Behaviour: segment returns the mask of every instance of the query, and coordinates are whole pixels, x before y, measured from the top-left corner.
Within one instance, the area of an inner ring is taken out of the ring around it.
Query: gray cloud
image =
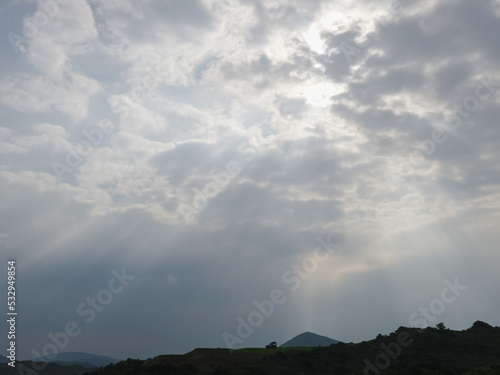
[[[238,316],[245,317],[255,308],[251,301],[267,299],[273,289],[282,289],[287,299],[241,346],[261,346],[272,340],[282,342],[308,329],[347,342],[367,339],[409,323],[408,316],[440,294],[444,280],[458,277],[469,289],[438,318],[458,330],[479,319],[498,325],[497,265],[499,160],[498,52],[499,14],[496,2],[429,1],[422,5],[408,3],[389,22],[373,27],[381,7],[361,1],[309,2],[297,1],[171,2],[77,2],[66,5],[27,45],[25,54],[16,55],[7,41],[0,45],[2,58],[0,100],[1,191],[0,224],[2,261],[16,257],[19,269],[19,358],[26,358],[49,342],[47,333],[61,331],[68,320],[78,322],[83,331],[66,350],[91,352],[123,358],[187,352],[195,347],[224,347],[223,332],[235,332]],[[76,312],[78,305],[107,287],[113,271],[124,268],[136,278],[88,323]],[[294,292],[281,275],[314,254],[319,238],[328,237],[340,245]],[[50,163],[61,162],[84,141],[86,133],[108,118],[114,130],[98,141],[61,183],[56,177]],[[23,24],[37,9],[22,3],[2,7],[1,18],[8,12],[16,21],[1,23],[0,31],[22,33]],[[214,174],[226,172],[238,168],[207,200],[188,223],[180,212],[181,205],[193,206],[198,193],[214,188]],[[67,31],[67,20],[75,17],[75,32]],[[422,162],[410,164],[419,148]]]

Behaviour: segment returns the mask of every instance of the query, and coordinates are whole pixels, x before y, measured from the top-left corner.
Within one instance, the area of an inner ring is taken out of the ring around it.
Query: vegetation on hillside
[[[71,366],[54,363],[49,363],[44,366],[38,361],[34,367],[31,361],[16,361],[16,367],[11,367],[6,363],[0,364],[0,374],[3,375],[81,375],[89,373],[89,368],[84,367],[76,365],[71,365]],[[42,369],[39,371],[35,370],[37,369]]]
[[[227,349],[197,349],[184,355],[165,355],[146,360],[129,359],[94,371],[88,374],[95,375],[188,375],[195,374],[204,375],[324,374],[338,375],[357,374],[376,375],[380,374],[395,375],[500,375],[500,327],[492,327],[486,323],[477,321],[470,329],[462,331],[453,331],[440,324],[435,328],[418,329],[401,327],[389,335],[378,335],[375,339],[354,344],[337,343],[327,347],[303,348],[247,349],[231,351]]]

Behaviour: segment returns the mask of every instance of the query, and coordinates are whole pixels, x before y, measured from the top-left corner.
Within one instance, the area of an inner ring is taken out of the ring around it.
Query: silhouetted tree
[[[436,328],[441,331],[448,329],[445,327],[444,323],[441,322],[441,323],[436,324]]]

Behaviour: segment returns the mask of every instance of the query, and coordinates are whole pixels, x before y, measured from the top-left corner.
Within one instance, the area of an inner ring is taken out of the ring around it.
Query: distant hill
[[[334,344],[338,343],[339,341],[332,339],[328,337],[309,332],[305,332],[295,337],[281,345],[280,347],[286,348],[287,347],[316,347],[320,346],[325,347]]]
[[[116,363],[120,361],[120,360],[110,357],[80,352],[64,352],[58,354],[54,359],[50,359],[42,357],[34,358],[33,361],[38,362],[43,362],[56,363],[64,366],[68,366],[77,365],[88,368],[103,367],[108,365],[112,363]]]
[[[16,361],[15,366],[17,367],[12,367],[5,363],[0,363],[0,374],[3,375],[71,375],[83,375],[88,374],[96,368],[92,368],[92,369],[80,366],[63,366],[56,363],[49,363],[40,371],[34,369],[31,361]],[[41,369],[38,366],[37,369]],[[40,363],[37,364],[40,366]]]

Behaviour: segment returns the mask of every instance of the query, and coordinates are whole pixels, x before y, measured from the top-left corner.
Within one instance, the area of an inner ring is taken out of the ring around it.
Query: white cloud
[[[64,71],[68,69],[67,63],[73,54],[82,52],[85,43],[97,37],[97,31],[94,24],[94,18],[90,7],[85,0],[77,0],[58,5],[55,1],[50,5],[46,2],[40,2],[36,13],[32,16],[25,19],[24,24],[33,28],[34,35],[27,49],[28,60],[45,75],[59,79],[63,76]]]
[[[69,133],[62,127],[57,125],[42,123],[33,126],[35,135],[15,135],[11,129],[5,128],[0,128],[0,135],[3,147],[0,148],[0,153],[7,154],[24,154],[42,148],[50,148],[50,151],[60,152],[64,152],[70,149],[70,143],[68,140]]]
[[[41,76],[22,75],[10,80],[4,80],[0,82],[0,102],[17,110],[23,112],[47,112],[53,108],[70,116],[73,120],[77,121],[83,118],[87,115],[88,111],[87,107],[90,97],[99,91],[100,87],[98,82],[81,75],[76,74],[72,74],[63,80],[58,82],[52,81]]]

